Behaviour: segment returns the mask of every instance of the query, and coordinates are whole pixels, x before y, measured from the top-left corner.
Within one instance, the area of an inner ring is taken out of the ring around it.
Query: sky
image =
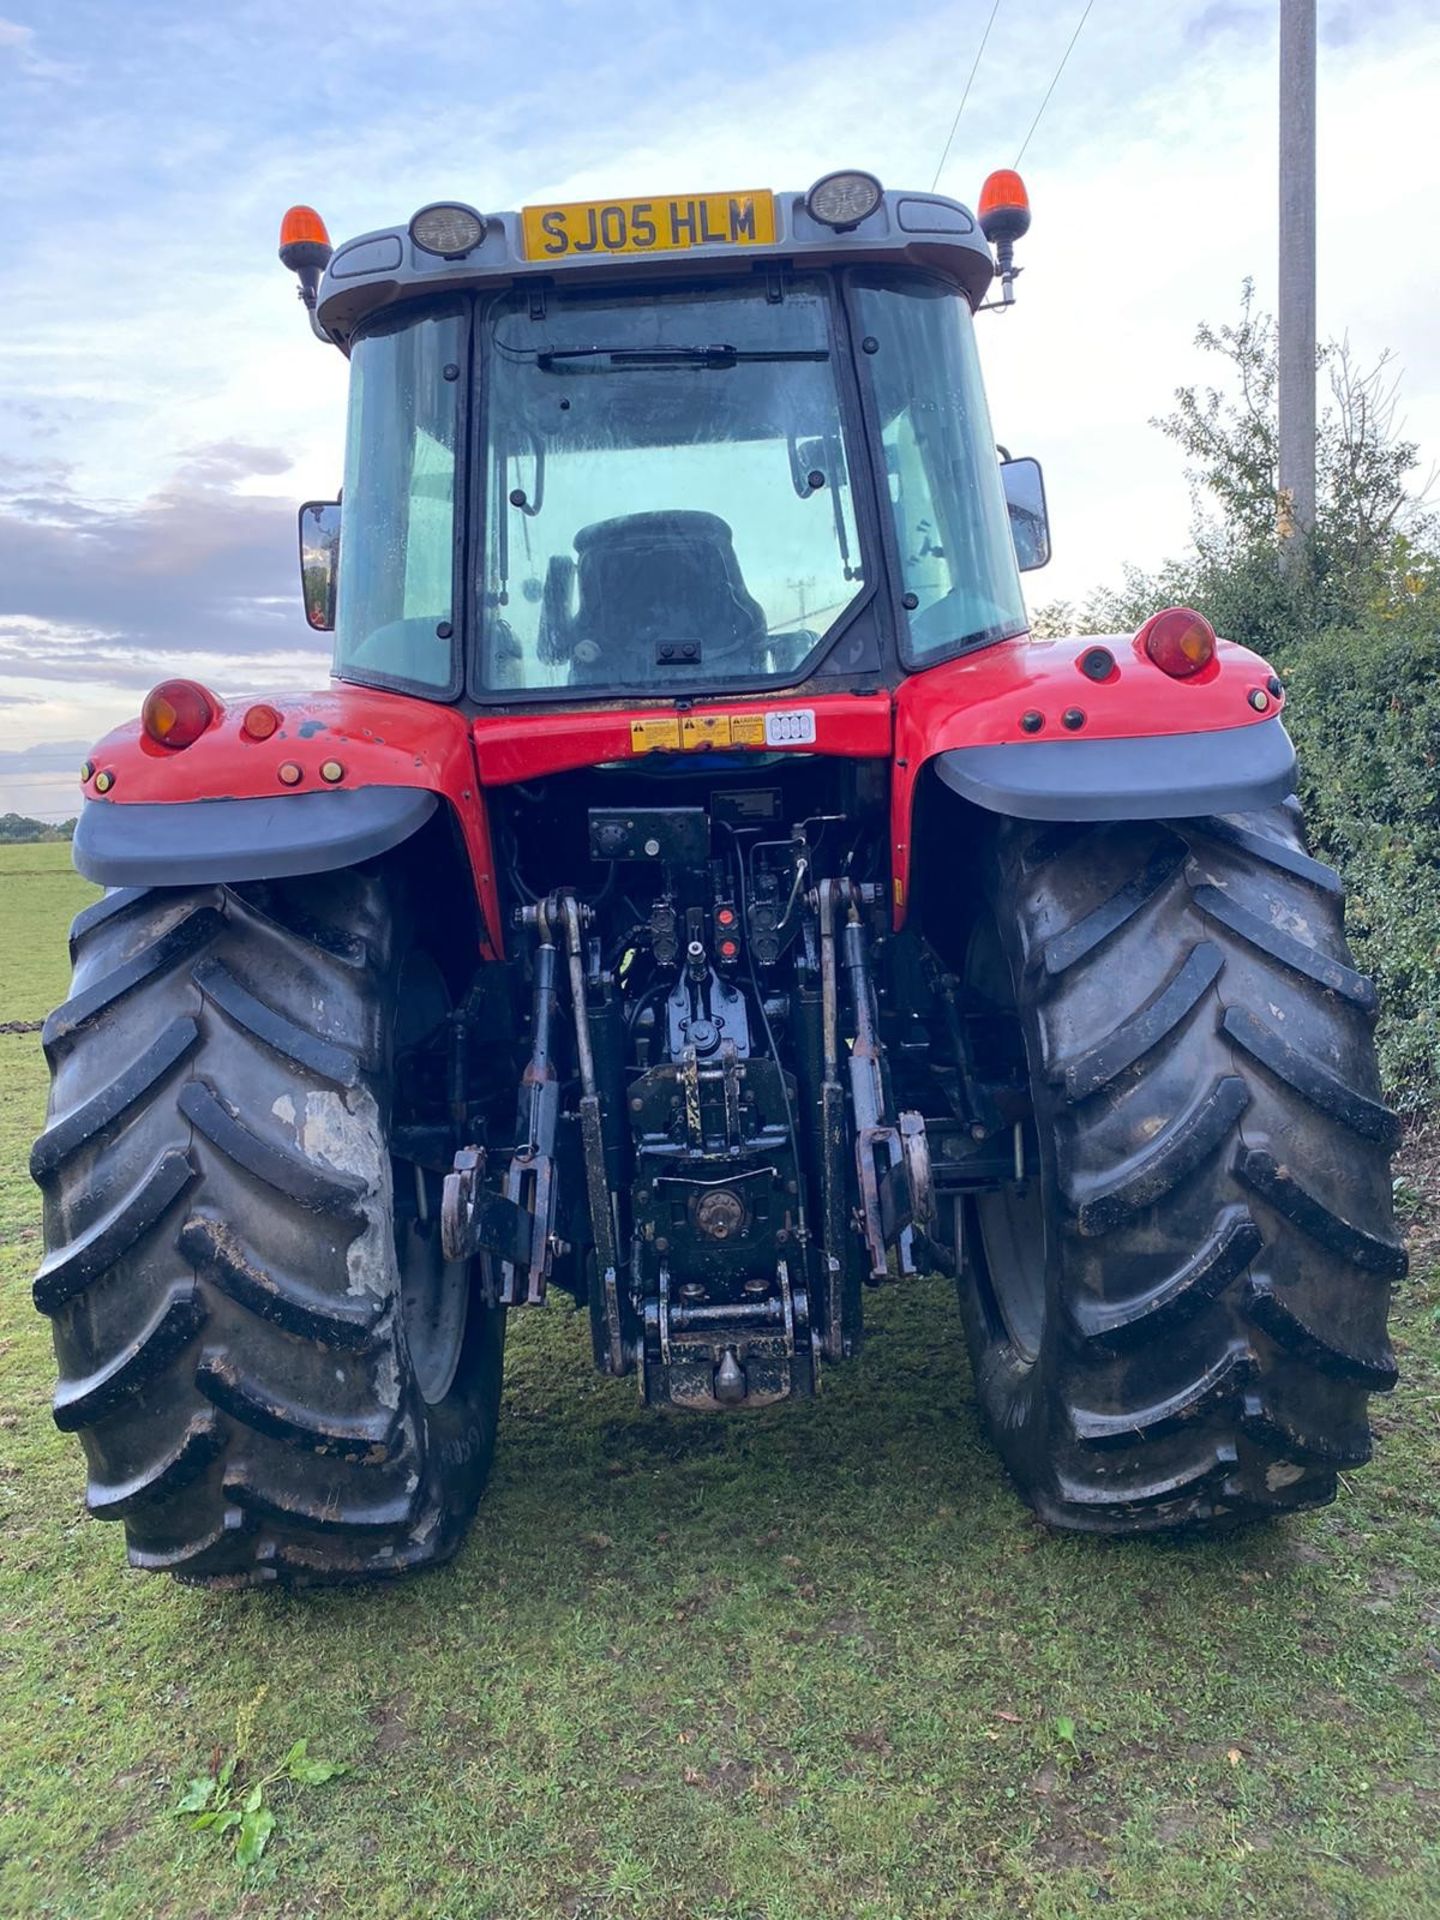
[[[832,167],[865,166],[890,186],[929,189],[993,0],[780,6],[753,1],[359,0],[325,11],[262,0],[0,0],[0,807],[60,819],[76,811],[76,767],[97,735],[134,714],[147,687],[170,673],[194,674],[226,697],[324,684],[328,663],[302,621],[295,554],[295,503],[334,495],[341,467],[346,363],[312,337],[275,250],[280,213],[297,200],[319,207],[336,242],[448,197],[496,210],[544,200],[764,186],[798,190]],[[1276,247],[1277,0],[1096,0],[1023,161],[1033,209],[1015,310],[978,323],[997,439],[1044,462],[1056,557],[1026,582],[1032,605],[1071,598],[1183,548],[1190,507],[1179,453],[1151,425],[1179,384],[1206,376],[1194,328],[1235,316],[1246,275],[1273,308]],[[1362,364],[1391,348],[1402,370],[1402,415],[1427,464],[1440,459],[1440,330],[1434,322],[1440,168],[1440,11],[1433,0],[1319,0],[1319,332],[1349,338]],[[1002,0],[939,186],[972,205],[987,171],[1012,164],[1083,10],[1084,0]]]

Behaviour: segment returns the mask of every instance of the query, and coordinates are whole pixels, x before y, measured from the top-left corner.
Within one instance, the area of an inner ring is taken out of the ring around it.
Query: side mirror
[[[299,541],[302,590],[306,617],[311,629],[330,631],[334,630],[341,527],[341,503],[335,502],[306,502],[299,511]]]
[[[1042,470],[1037,460],[1029,457],[1003,460],[1000,468],[1018,566],[1021,571],[1035,570],[1046,565],[1051,556],[1049,524]]]

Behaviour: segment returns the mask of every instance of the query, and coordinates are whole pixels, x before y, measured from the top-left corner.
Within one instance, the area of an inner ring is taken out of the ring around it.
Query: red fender
[[[94,749],[83,790],[97,804],[175,803],[198,800],[245,799],[373,787],[408,787],[432,791],[449,803],[469,858],[484,922],[499,947],[500,911],[487,818],[480,797],[468,718],[456,708],[412,697],[337,683],[324,693],[259,697],[227,706],[212,697],[216,712],[205,732],[189,748],[173,749],[154,743],[136,720],[115,730]],[[258,740],[244,731],[245,714],[260,704],[272,707],[282,716],[279,728]],[[299,768],[300,778],[292,782],[281,779],[281,768]],[[320,770],[327,764],[341,768],[339,779],[327,779]]]
[[[962,748],[1005,746],[1021,754],[1040,742],[1128,740],[1228,731],[1273,720],[1284,707],[1284,693],[1270,666],[1259,656],[1239,645],[1218,640],[1214,657],[1189,679],[1175,679],[1161,670],[1132,636],[1094,636],[1046,640],[1018,639],[988,647],[910,677],[895,693],[895,765],[891,799],[896,926],[903,923],[908,896],[911,829],[915,784],[923,767],[939,753]],[[1102,680],[1089,677],[1080,662],[1100,648],[1109,652],[1115,663]]]

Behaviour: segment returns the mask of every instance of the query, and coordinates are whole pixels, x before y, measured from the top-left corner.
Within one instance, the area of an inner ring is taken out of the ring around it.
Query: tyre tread
[[[340,1088],[354,1088],[360,1082],[360,1063],[352,1050],[328,1041],[284,1015],[246,988],[219,959],[209,958],[194,970],[194,979],[207,1000],[241,1028],[275,1052]]]
[[[206,1320],[204,1305],[193,1283],[180,1282],[170,1288],[160,1307],[139,1334],[96,1372],[82,1378],[61,1378],[53,1403],[53,1419],[62,1431],[77,1432],[99,1419],[129,1397],[160,1377],[190,1344]]]
[[[1229,1136],[1251,1100],[1245,1081],[1235,1074],[1218,1077],[1201,1098],[1162,1129],[1145,1154],[1108,1186],[1074,1195],[1077,1230],[1086,1237],[1100,1236],[1155,1204],[1198,1169]]]
[[[1156,852],[1142,871],[1065,930],[1050,937],[1043,946],[1043,970],[1053,979],[1063,974],[1108,942],[1172,881],[1183,865],[1186,855],[1184,846],[1173,842]]]
[[[35,1305],[51,1319],[60,1366],[54,1419],[79,1438],[88,1460],[87,1505],[95,1519],[123,1522],[131,1564],[211,1588],[350,1580],[441,1562],[456,1549],[488,1468],[491,1437],[447,1460],[409,1363],[389,1242],[389,1033],[405,941],[413,939],[399,873],[372,866],[297,884],[116,891],[83,911],[72,927],[75,986],[43,1030],[53,1081],[49,1116],[32,1156],[45,1201],[46,1252],[34,1283]],[[498,1334],[487,1320],[453,1415],[486,1436],[498,1398]]]
[[[1369,1274],[1400,1279],[1409,1266],[1402,1244],[1368,1232],[1323,1203],[1267,1151],[1242,1147],[1235,1160],[1235,1174],[1245,1185],[1317,1243]]]
[[[95,1518],[105,1520],[126,1519],[146,1508],[161,1503],[199,1478],[224,1449],[227,1432],[216,1411],[208,1408],[190,1420],[179,1443],[155,1459],[148,1460],[124,1485],[108,1486],[92,1478],[87,1491],[87,1507]]]
[[[1191,889],[1198,909],[1275,962],[1343,999],[1361,1011],[1373,1015],[1378,1005],[1375,987],[1368,977],[1323,953],[1235,901],[1225,890],[1205,882],[1198,882]]]
[[[341,1349],[363,1349],[370,1344],[386,1309],[383,1301],[372,1307],[344,1304],[333,1297],[304,1289],[294,1276],[271,1271],[262,1264],[229,1223],[193,1214],[181,1229],[178,1247],[199,1272],[229,1297],[253,1313],[295,1335]]]
[[[1372,1100],[1299,1046],[1293,1045],[1269,1023],[1249,1009],[1232,1005],[1225,1009],[1221,1023],[1226,1034],[1252,1057],[1283,1080],[1320,1112],[1330,1115],[1358,1135],[1391,1151],[1399,1138],[1399,1117],[1379,1101]]]
[[[234,1420],[262,1434],[301,1449],[366,1466],[386,1465],[395,1457],[399,1443],[400,1412],[382,1408],[378,1412],[346,1420],[321,1418],[312,1410],[289,1402],[279,1393],[266,1387],[224,1354],[207,1351],[196,1369],[196,1382],[201,1392]]]
[[[106,1136],[134,1105],[150,1093],[193,1050],[199,1038],[199,1029],[194,1019],[187,1015],[173,1019],[147,1050],[88,1101],[45,1129],[34,1143],[30,1158],[31,1179],[42,1186],[55,1177],[66,1160],[81,1149],[102,1143]]]
[[[1293,807],[1263,814],[1067,831],[1006,822],[995,831],[992,904],[1024,1022],[1050,1215],[1051,1315],[1038,1329],[1039,1352],[1016,1346],[977,1230],[961,1292],[975,1376],[989,1427],[1021,1490],[1048,1524],[1093,1532],[1143,1532],[1194,1525],[1220,1529],[1322,1505],[1335,1495],[1337,1471],[1368,1457],[1367,1395],[1393,1386],[1397,1363],[1384,1329],[1390,1286],[1406,1269],[1393,1228],[1387,1159],[1399,1129],[1380,1097],[1373,1041],[1374,986],[1349,961],[1336,876],[1304,851]]]
[[[1195,1010],[1223,967],[1223,953],[1212,941],[1196,942],[1174,973],[1145,1004],[1084,1053],[1056,1063],[1050,1069],[1051,1078],[1063,1084],[1066,1099],[1075,1104],[1108,1086],[1123,1072],[1157,1047]]]
[[[131,1191],[123,1194],[77,1238],[51,1246],[31,1288],[35,1304],[42,1313],[53,1316],[104,1275],[144,1236],[155,1229],[179,1196],[193,1183],[198,1171],[190,1152],[172,1148],[161,1153]]]
[[[312,1160],[263,1140],[230,1109],[209,1082],[198,1078],[187,1083],[180,1093],[179,1108],[201,1134],[231,1160],[285,1197],[314,1212],[356,1215],[370,1188],[362,1177],[338,1169],[323,1170]]]

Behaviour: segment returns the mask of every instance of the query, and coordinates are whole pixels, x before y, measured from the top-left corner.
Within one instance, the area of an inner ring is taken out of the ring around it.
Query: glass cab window
[[[480,680],[487,691],[599,688],[655,693],[695,683],[753,684],[796,676],[862,589],[862,565],[844,447],[826,287],[819,279],[788,279],[780,300],[763,283],[643,294],[549,292],[541,314],[526,290],[498,301],[485,324],[485,526],[481,584]]]
[[[455,666],[456,460],[464,382],[466,315],[459,307],[433,311],[421,317],[402,312],[370,329],[353,347],[343,502],[344,529],[336,619],[336,671],[341,677],[448,696],[458,691]]]
[[[942,283],[916,278],[866,275],[853,282],[858,328],[868,345],[860,358],[868,372],[878,417],[889,504],[901,572],[908,630],[907,654],[914,664],[1027,630],[1027,622],[968,305],[961,293]]]

